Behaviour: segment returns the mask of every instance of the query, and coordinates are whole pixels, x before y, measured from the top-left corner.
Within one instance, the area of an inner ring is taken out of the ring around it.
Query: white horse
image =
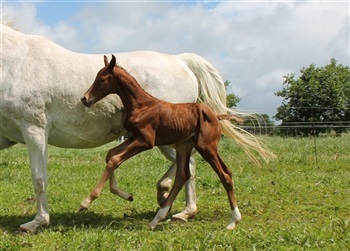
[[[87,109],[80,101],[81,96],[94,80],[96,72],[101,68],[101,55],[81,54],[69,51],[43,37],[22,34],[5,25],[0,24],[2,52],[0,56],[1,67],[0,106],[0,149],[7,148],[17,143],[26,144],[29,155],[32,179],[37,201],[37,214],[33,220],[20,226],[21,231],[35,232],[38,227],[48,225],[50,221],[46,190],[48,181],[47,172],[48,144],[65,148],[87,148],[100,146],[116,139],[125,133],[123,122],[123,109],[122,104],[117,96],[110,96],[99,103],[91,109]],[[226,112],[226,96],[224,82],[216,70],[204,59],[194,54],[167,55],[154,52],[139,51],[127,53],[115,53],[119,64],[134,76],[146,91],[158,98],[174,103],[193,102],[197,101],[200,93],[204,101],[218,113]],[[162,202],[166,197],[176,170],[175,151],[170,147],[165,146],[159,149],[173,163],[167,172],[157,183],[158,195],[158,203]],[[191,178],[186,187],[186,206],[184,210],[173,217],[186,221],[189,217],[194,217],[197,211],[194,177],[195,163],[191,157]],[[263,149],[251,135],[237,131],[236,140],[244,149],[252,148],[265,158],[270,158],[269,152]],[[114,174],[110,178],[110,191],[126,199],[132,200],[132,194],[121,191],[117,186]],[[84,208],[90,206],[85,203]]]

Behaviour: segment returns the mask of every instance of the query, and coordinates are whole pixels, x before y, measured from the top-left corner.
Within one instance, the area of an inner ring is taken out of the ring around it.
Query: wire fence
[[[242,126],[240,127],[253,134],[262,134],[275,135],[294,136],[298,135],[298,129],[308,129],[311,135],[316,135],[320,133],[312,132],[319,128],[323,130],[317,130],[321,133],[336,133],[339,131],[345,132],[350,130],[350,121],[338,121],[336,122],[290,122],[279,125],[272,125],[269,123],[260,123],[256,125]]]
[[[271,120],[267,120],[262,116],[258,115],[254,115],[245,121],[245,124],[242,125],[242,128],[254,134],[274,134],[286,136],[300,136],[317,135],[325,133],[340,133],[350,131],[350,103],[348,109],[344,109],[324,107],[294,107],[293,112],[299,111],[298,112],[300,116],[300,121],[284,121],[280,124],[276,125]]]
[[[306,108],[310,110],[309,114],[312,115],[308,118],[304,118],[305,121],[293,121],[283,122],[279,125],[275,125],[272,121],[268,121],[264,120],[262,116],[255,117],[255,124],[253,120],[248,120],[248,125],[242,125],[241,127],[247,131],[253,134],[259,134],[276,135],[288,137],[293,136],[312,136],[313,138],[314,148],[315,166],[318,167],[318,147],[316,137],[323,135],[330,135],[334,136],[339,135],[343,133],[350,133],[350,120],[344,120],[340,121],[335,119],[335,117],[331,117],[331,112],[336,111],[339,113],[339,109],[332,108],[316,107],[301,107],[300,109],[306,110]],[[340,114],[344,118],[350,119],[350,108],[341,111]],[[326,111],[325,114],[329,116],[330,120],[319,121],[324,119],[323,114],[319,112],[315,112],[316,109]]]

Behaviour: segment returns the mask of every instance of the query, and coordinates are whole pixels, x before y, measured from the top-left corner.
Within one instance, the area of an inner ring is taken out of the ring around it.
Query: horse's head
[[[113,83],[112,85],[113,79],[113,72],[114,68],[116,65],[116,59],[114,55],[112,53],[112,58],[109,64],[106,56],[104,56],[104,60],[105,66],[98,72],[93,84],[90,87],[85,93],[81,100],[84,105],[88,107],[92,106],[92,105],[100,100],[106,96],[114,92]]]

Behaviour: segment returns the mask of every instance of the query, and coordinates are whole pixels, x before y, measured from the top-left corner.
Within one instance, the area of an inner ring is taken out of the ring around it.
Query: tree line
[[[254,114],[245,118],[242,127],[249,131],[261,133],[272,133],[281,135],[300,136],[318,135],[322,133],[328,133],[330,130],[338,134],[349,131],[350,127],[350,71],[349,66],[344,66],[332,58],[329,64],[322,67],[318,67],[314,64],[301,68],[299,76],[293,73],[283,76],[284,80],[282,86],[282,90],[277,91],[275,95],[282,98],[282,102],[273,118],[282,122],[277,127],[267,114]],[[227,103],[229,107],[236,107],[241,98],[232,93],[227,95]],[[226,86],[230,83],[226,81]]]

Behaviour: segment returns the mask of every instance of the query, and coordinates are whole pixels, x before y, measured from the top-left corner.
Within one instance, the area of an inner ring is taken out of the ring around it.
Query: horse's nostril
[[[85,96],[81,98],[81,101],[84,103],[86,103],[86,97]]]

